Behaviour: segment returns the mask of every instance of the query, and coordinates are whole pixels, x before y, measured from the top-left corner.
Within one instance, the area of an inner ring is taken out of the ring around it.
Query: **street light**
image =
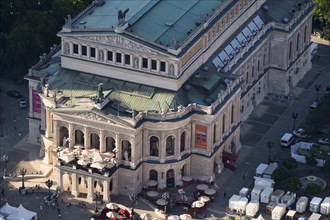
[[[49,179],[45,182],[45,183],[48,188],[48,200],[50,201],[51,200],[50,189],[52,187],[53,183],[53,181]]]
[[[164,208],[164,213],[166,214],[167,205],[169,197],[169,193],[168,192],[164,192],[162,195],[162,197],[166,202]]]
[[[27,171],[25,168],[21,168],[19,171],[19,172],[22,177],[22,185],[21,189],[25,189],[24,182],[24,176],[26,175]]]
[[[132,202],[132,209],[131,214],[133,218],[134,216],[134,209],[136,201],[138,198],[138,196],[134,194],[130,194],[129,197],[129,198]]]
[[[2,156],[1,161],[5,162],[4,163],[4,165],[3,176],[6,177],[7,175],[7,167],[6,166],[9,160],[8,161],[8,157],[6,154]]]
[[[272,158],[271,157],[271,150],[274,146],[274,143],[272,141],[268,141],[267,144],[268,149],[269,147],[269,152],[268,163],[270,163]]]
[[[316,84],[314,87],[316,91],[316,102],[318,102],[318,96],[321,86],[320,84]]]
[[[95,204],[95,213],[98,213],[98,203],[97,203],[100,197],[100,192],[94,192]]]
[[[294,131],[296,126],[295,123],[296,125],[296,120],[298,116],[298,113],[297,112],[293,112],[292,114],[293,122],[293,129]]]

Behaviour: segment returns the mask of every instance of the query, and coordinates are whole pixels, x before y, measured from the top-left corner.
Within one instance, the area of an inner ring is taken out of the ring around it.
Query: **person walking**
[[[223,193],[224,197],[225,199],[226,197],[226,192]]]

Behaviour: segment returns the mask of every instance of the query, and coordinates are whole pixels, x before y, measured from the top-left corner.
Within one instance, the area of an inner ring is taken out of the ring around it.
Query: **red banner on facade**
[[[196,124],[195,135],[195,146],[199,148],[203,148],[206,149],[207,147],[207,127],[205,126]]]
[[[33,90],[32,91],[32,100],[33,112],[37,113],[41,113],[41,103],[40,98],[37,91]]]

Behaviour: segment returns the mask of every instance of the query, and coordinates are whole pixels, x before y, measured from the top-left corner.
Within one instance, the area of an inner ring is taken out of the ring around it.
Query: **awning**
[[[231,161],[235,162],[238,158],[239,157],[231,153],[225,151],[224,150],[222,155],[223,155],[222,159],[223,157],[223,162],[225,162],[229,160],[230,161]]]

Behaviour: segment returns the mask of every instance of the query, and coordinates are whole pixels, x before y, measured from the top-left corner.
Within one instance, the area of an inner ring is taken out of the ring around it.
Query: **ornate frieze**
[[[112,35],[108,36],[81,36],[80,39],[81,39],[94,42],[96,43],[100,43],[104,44],[118,47],[123,48],[130,50],[134,50],[136,51],[143,52],[151,54],[158,55],[158,52],[146,47],[142,45],[127,39],[120,36],[115,35]]]

